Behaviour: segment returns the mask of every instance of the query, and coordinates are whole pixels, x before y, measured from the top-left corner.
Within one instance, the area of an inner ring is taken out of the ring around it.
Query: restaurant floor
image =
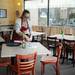
[[[64,64],[60,64],[60,69],[61,75],[75,75],[75,67],[73,67],[73,64],[69,61],[67,64],[66,60]],[[46,65],[45,70],[45,74],[43,75],[56,75],[54,68],[54,65]],[[41,56],[38,56],[36,67],[36,74],[34,75],[41,75],[41,66],[40,59],[41,61]],[[6,68],[0,68],[0,75],[7,75],[6,72]],[[9,75],[10,75],[10,74],[9,73]]]
[[[60,67],[61,75],[75,75],[75,67],[72,67],[74,66],[70,63],[64,63],[63,65],[62,63]],[[46,65],[45,70],[45,74],[43,75],[57,75],[55,73],[54,66],[52,65]],[[42,57],[38,56],[36,67],[36,75],[41,75],[41,68],[40,65],[41,67],[40,62],[40,58]],[[6,75],[6,68],[0,68],[0,75]]]

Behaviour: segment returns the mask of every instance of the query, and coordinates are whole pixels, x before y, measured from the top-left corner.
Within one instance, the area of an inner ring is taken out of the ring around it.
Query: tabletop
[[[75,40],[75,36],[71,35],[67,35],[55,34],[57,35],[52,35],[48,37],[57,37],[57,39],[64,39],[71,40]]]
[[[4,40],[0,35],[0,42],[4,42]]]
[[[42,32],[36,32],[32,31],[31,34],[33,36],[44,35],[46,33]]]
[[[49,54],[50,56],[51,52],[49,50],[40,43],[38,42],[28,42],[27,44],[26,42],[26,47],[24,48],[23,49],[21,45],[19,46],[12,47],[8,46],[5,44],[2,45],[1,57],[13,57],[17,55],[15,54],[30,54],[34,52],[35,51],[37,51],[37,55],[45,55]]]
[[[1,30],[0,28],[0,32],[5,32],[9,31],[10,32],[11,31],[12,33],[13,29],[6,29],[2,28]]]

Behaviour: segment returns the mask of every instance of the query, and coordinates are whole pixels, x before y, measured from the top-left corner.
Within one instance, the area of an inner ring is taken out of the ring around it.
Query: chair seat
[[[2,59],[1,57],[0,62],[0,67],[6,67],[11,63],[10,59],[5,59],[7,58]]]
[[[46,63],[52,63],[52,64],[57,62],[57,57],[53,57],[47,56],[43,56],[41,60],[41,62],[48,64]]]
[[[44,75],[45,71],[45,65],[47,64],[51,64],[55,65],[56,69],[55,67],[56,75],[60,75],[60,66],[59,62],[60,60],[59,59],[61,54],[61,50],[63,46],[62,43],[58,43],[56,47],[56,56],[58,57],[50,56],[51,55],[47,56],[42,56],[41,63],[41,75]]]
[[[11,63],[7,62],[2,62],[4,63],[0,63],[0,67],[6,67]]]

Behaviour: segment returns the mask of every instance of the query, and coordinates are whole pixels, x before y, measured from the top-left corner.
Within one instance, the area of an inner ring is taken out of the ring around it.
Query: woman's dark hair
[[[31,13],[27,10],[24,10],[21,16],[21,19],[23,19],[23,17],[25,14],[29,14]]]

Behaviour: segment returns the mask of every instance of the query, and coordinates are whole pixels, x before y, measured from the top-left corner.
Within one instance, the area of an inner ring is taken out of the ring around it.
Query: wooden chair
[[[6,68],[7,75],[8,75],[8,66],[9,66],[11,62],[10,58],[3,58],[5,57],[2,58],[0,57],[0,68],[5,68],[6,66],[7,70]],[[1,56],[2,43],[0,43],[0,56]]]
[[[39,36],[33,36],[32,39],[33,42],[41,42],[41,35],[37,35]]]
[[[55,52],[56,46],[57,40],[56,42],[57,38],[55,37],[47,37],[47,41],[48,49],[53,49],[53,55],[55,55]]]
[[[75,42],[74,40],[71,40],[63,39],[63,45],[64,49],[62,50],[64,50],[63,61],[62,63],[64,63],[65,58],[66,58],[68,62],[69,56],[73,55],[72,56],[72,63],[74,59],[74,53],[73,49],[74,51],[73,47]],[[74,65],[74,64],[73,63],[73,65]]]
[[[74,52],[73,57],[73,68],[75,65],[75,42],[73,48],[73,54]]]
[[[37,53],[35,51],[35,53],[27,55],[16,55],[17,63],[14,65],[10,65],[10,67],[11,71],[17,73],[19,75],[25,74],[26,75],[30,75],[32,72],[32,75],[35,75],[35,65]]]
[[[60,75],[60,67],[59,69],[60,65],[60,62],[59,64],[60,58],[61,53],[62,45],[61,43],[57,45],[56,48],[56,57],[51,56],[53,57],[48,56],[42,57],[41,64],[41,75],[44,75],[45,69],[45,65],[48,64],[55,64],[56,68],[55,67],[56,73],[56,75]]]
[[[8,75],[8,66],[9,66],[11,62],[9,58],[0,58],[0,68],[6,67],[7,68],[6,73],[7,71],[7,75]]]

